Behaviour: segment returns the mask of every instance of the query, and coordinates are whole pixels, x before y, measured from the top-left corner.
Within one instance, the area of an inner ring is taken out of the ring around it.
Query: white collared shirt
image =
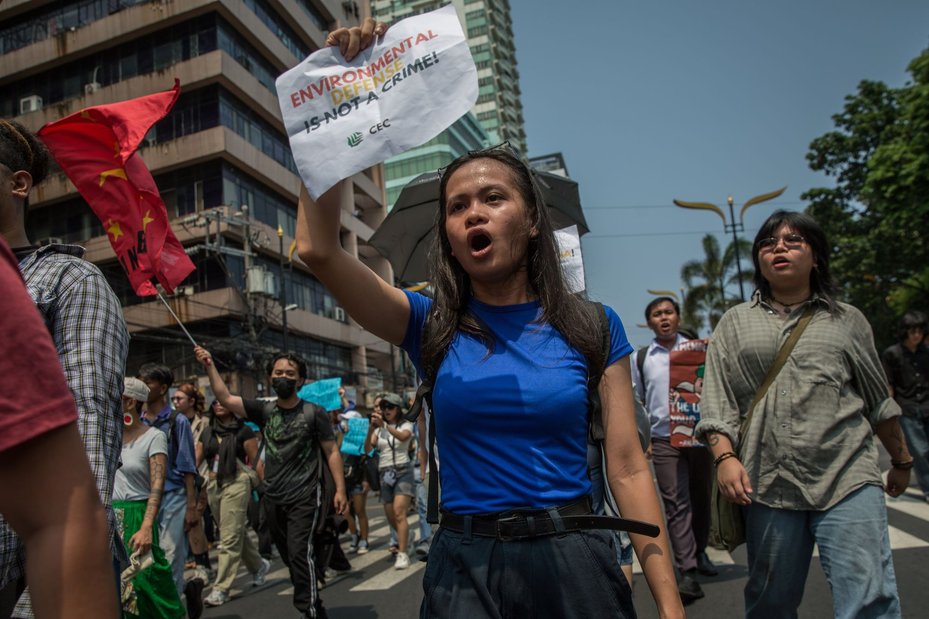
[[[637,397],[643,402],[649,417],[652,438],[669,438],[670,434],[669,409],[669,380],[670,351],[653,339],[647,350],[643,366],[644,378],[639,375],[637,359],[637,353],[632,355],[631,363],[632,377]],[[677,350],[687,338],[678,333],[675,343],[671,350]]]

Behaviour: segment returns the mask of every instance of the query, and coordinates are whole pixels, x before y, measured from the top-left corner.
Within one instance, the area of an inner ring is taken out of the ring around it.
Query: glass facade
[[[0,94],[0,115],[7,117],[19,115],[19,98],[31,94],[39,95],[45,106],[68,99],[85,95],[85,86],[92,84],[103,87],[141,75],[147,74],[219,49],[227,53],[254,76],[269,92],[276,93],[274,82],[279,72],[224,20],[215,14],[209,14],[115,47],[14,82]]]
[[[78,0],[69,2],[64,1],[53,7],[43,6],[17,20],[16,23],[0,30],[0,54],[6,54],[61,33],[73,31],[126,9],[141,4],[150,4],[152,0]],[[277,14],[265,0],[242,0],[244,5],[250,9],[279,39],[297,58],[302,60],[310,53],[310,49],[280,15]],[[300,0],[299,4],[314,21],[322,17],[307,0]]]
[[[525,137],[521,107],[519,101],[518,78],[515,74],[515,55],[509,23],[509,6],[507,0],[466,0],[456,3],[468,38],[473,59],[478,70],[479,92],[477,101],[471,112],[430,142],[387,161],[385,166],[388,205],[392,207],[405,184],[420,174],[442,168],[463,153],[485,147],[489,143],[498,143],[508,139],[520,152],[525,152]],[[372,12],[380,20],[393,21],[435,9],[448,3],[444,0],[372,0]],[[515,113],[506,116],[501,109],[504,97],[508,98],[505,107]],[[510,40],[503,40],[508,32]]]
[[[18,117],[21,99],[34,95],[41,98],[44,118],[86,103],[79,98],[105,87],[127,99],[147,94],[140,86],[156,77],[168,87],[178,64],[209,54],[225,53],[224,66],[232,59],[260,82],[226,87],[233,75],[212,76],[184,89],[172,111],[149,130],[139,150],[144,158],[157,153],[163,167],[152,170],[173,228],[184,241],[196,269],[180,286],[192,287],[194,294],[178,300],[179,307],[207,309],[220,317],[188,322],[191,333],[213,348],[229,369],[264,380],[264,362],[284,344],[280,328],[269,325],[280,318],[279,298],[248,295],[253,331],[245,312],[232,313],[227,304],[198,293],[217,291],[237,295],[245,292],[245,259],[216,249],[241,250],[240,230],[232,228],[219,245],[204,243],[207,230],[202,217],[187,217],[225,205],[236,211],[245,204],[258,236],[251,262],[273,274],[277,291],[285,287],[287,304],[295,304],[287,348],[307,359],[311,378],[338,376],[353,385],[372,372],[367,368],[384,363],[383,354],[369,350],[367,363],[361,361],[357,347],[339,331],[327,331],[326,342],[313,334],[292,332],[303,311],[333,319],[339,317],[336,301],[315,277],[296,264],[281,273],[277,239],[261,223],[275,230],[280,225],[288,237],[295,236],[297,196],[286,177],[282,187],[265,180],[285,173],[272,162],[295,174],[296,168],[283,125],[240,93],[240,87],[276,94],[275,80],[287,61],[267,52],[267,43],[278,39],[297,60],[315,50],[334,18],[318,0],[294,0],[292,16],[277,0],[253,0],[193,7],[174,1],[166,12],[148,11],[163,4],[149,0],[49,0],[19,4],[0,19],[0,55],[48,40],[7,59],[36,58],[34,66],[19,66],[0,79],[0,117]],[[64,177],[56,168],[51,192],[37,193],[27,219],[27,231],[32,241],[85,244],[92,239],[96,248],[107,233],[83,198],[73,193],[58,197]],[[193,361],[188,341],[176,325],[165,325],[129,311],[133,333],[129,364],[133,370],[146,360],[167,363],[180,376],[202,376],[202,368]],[[219,127],[227,128],[269,159],[248,151],[243,163],[229,153],[214,153],[204,160],[198,134]],[[124,307],[153,301],[135,295],[120,264],[113,258],[99,265]],[[238,16],[248,17],[256,32],[243,32]],[[53,37],[86,27],[80,37]],[[380,172],[364,171],[369,177],[381,179]],[[112,33],[119,43],[103,39]],[[165,160],[173,148],[178,157]],[[215,242],[215,221],[209,232]],[[66,50],[72,41],[81,47]],[[106,19],[119,11],[120,18]]]
[[[38,9],[25,16],[15,24],[0,30],[0,54],[5,54],[46,39],[57,34],[75,30],[129,7],[150,2],[150,0],[81,0],[69,2],[62,2],[53,7],[45,6]]]

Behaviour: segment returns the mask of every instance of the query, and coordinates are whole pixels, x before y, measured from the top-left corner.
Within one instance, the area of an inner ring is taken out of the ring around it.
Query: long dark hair
[[[810,276],[810,291],[825,301],[831,313],[836,314],[841,310],[834,298],[838,289],[830,270],[830,246],[824,232],[815,219],[804,213],[795,211],[777,210],[763,223],[754,240],[752,255],[755,270],[754,275],[755,286],[765,298],[772,298],[770,285],[762,274],[759,257],[760,251],[759,243],[762,239],[773,237],[781,227],[785,225],[802,236],[812,251],[814,263]]]
[[[527,165],[509,149],[497,148],[463,155],[454,161],[445,169],[440,182],[440,193],[435,225],[436,231],[430,253],[430,265],[435,296],[432,312],[422,345],[423,365],[427,375],[434,375],[457,330],[472,334],[484,341],[490,352],[494,343],[486,328],[467,308],[472,292],[469,276],[453,256],[445,228],[446,216],[447,184],[454,172],[472,161],[490,159],[499,162],[509,170],[515,185],[529,212],[530,227],[539,233],[529,239],[526,257],[528,284],[538,298],[543,311],[537,323],[549,323],[565,337],[570,345],[591,359],[601,362],[600,330],[597,316],[592,307],[579,296],[571,293],[563,277],[552,223],[538,188]]]

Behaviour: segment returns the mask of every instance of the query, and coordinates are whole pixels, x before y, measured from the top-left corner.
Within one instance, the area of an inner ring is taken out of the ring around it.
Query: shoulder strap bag
[[[740,505],[731,502],[719,491],[718,482],[713,484],[711,505],[712,513],[711,536],[716,546],[724,548],[730,552],[745,542],[745,529],[744,516]],[[747,434],[756,406],[764,397],[785,363],[803,332],[811,321],[814,311],[814,305],[810,303],[790,335],[778,352],[763,381],[755,393],[748,413],[740,426],[737,453],[741,459],[742,438]]]

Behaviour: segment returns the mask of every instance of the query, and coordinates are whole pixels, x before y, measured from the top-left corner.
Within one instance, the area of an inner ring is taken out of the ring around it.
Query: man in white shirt
[[[682,599],[686,604],[705,596],[695,577],[697,572],[707,575],[717,575],[717,571],[705,552],[709,535],[710,517],[710,497],[712,478],[711,455],[705,447],[678,448],[671,445],[669,399],[670,352],[687,340],[679,331],[680,313],[678,303],[670,297],[658,297],[648,304],[644,314],[648,324],[655,334],[655,338],[648,347],[639,351],[632,366],[633,380],[637,395],[647,410],[651,427],[651,454],[666,514],[668,530],[677,565],[682,576],[679,586]]]

